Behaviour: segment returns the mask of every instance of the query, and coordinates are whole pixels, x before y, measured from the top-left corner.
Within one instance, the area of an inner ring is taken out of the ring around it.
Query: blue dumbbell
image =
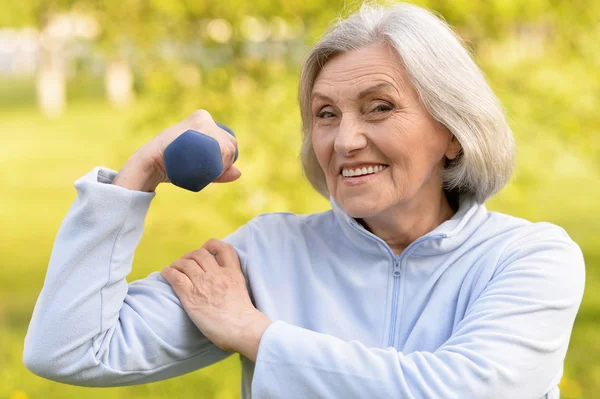
[[[172,184],[190,191],[198,192],[219,177],[223,171],[223,165],[220,147],[218,143],[214,138],[193,130],[187,130],[171,143],[167,147],[164,152],[164,162],[167,176]],[[235,135],[231,129],[224,125],[217,123],[218,126],[230,134],[235,137]],[[237,148],[234,161],[238,158]]]

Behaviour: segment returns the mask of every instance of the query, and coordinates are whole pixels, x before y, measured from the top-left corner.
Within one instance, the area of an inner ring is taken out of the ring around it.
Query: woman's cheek
[[[316,129],[313,130],[312,142],[314,151],[321,168],[325,171],[327,170],[328,160],[329,157],[327,156],[328,148],[327,144],[323,138],[323,135]]]

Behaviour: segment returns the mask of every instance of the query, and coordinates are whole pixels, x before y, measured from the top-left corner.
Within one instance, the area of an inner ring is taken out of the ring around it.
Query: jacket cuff
[[[118,172],[109,168],[98,166],[75,181],[74,184],[79,196],[91,199],[93,198],[92,202],[100,206],[107,207],[114,209],[130,209],[134,210],[134,223],[143,222],[151,203],[152,199],[156,196],[156,192],[147,192],[128,189],[120,186],[114,185],[112,183]]]
[[[296,361],[300,359],[288,359],[288,354],[296,352],[295,347],[300,344],[307,341],[303,337],[303,332],[310,332],[310,331],[297,327],[280,320],[276,320],[267,327],[262,336],[257,354],[256,367],[259,368],[262,363],[273,363],[278,362],[289,363],[293,360]]]

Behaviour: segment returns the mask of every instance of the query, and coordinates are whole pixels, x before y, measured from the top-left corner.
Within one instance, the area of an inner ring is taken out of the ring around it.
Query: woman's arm
[[[266,329],[260,342],[252,386],[253,397],[323,398],[540,398],[558,383],[574,320],[581,301],[584,287],[584,263],[580,249],[558,229],[552,229],[545,238],[530,237],[528,242],[520,242],[508,249],[496,274],[482,294],[473,304],[448,341],[434,352],[401,353],[392,348],[383,349],[369,348],[356,341],[346,342],[335,337],[311,331],[277,320]],[[436,328],[435,320],[431,320],[431,328]]]
[[[61,225],[55,241],[44,285],[36,304],[26,337],[23,359],[28,369],[40,376],[65,383],[89,386],[111,386],[143,383],[177,376],[219,361],[232,353],[221,350],[202,335],[186,314],[179,300],[165,279],[157,272],[128,285],[126,278],[130,271],[135,250],[142,236],[144,220],[155,193],[131,190],[110,184],[116,173],[106,168],[96,168],[85,176],[75,182],[77,197]],[[242,228],[225,240],[234,244],[243,263],[246,228]]]

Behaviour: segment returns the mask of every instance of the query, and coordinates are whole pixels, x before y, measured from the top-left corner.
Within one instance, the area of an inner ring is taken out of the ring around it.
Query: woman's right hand
[[[209,113],[204,110],[198,110],[181,122],[166,129],[141,147],[131,156],[115,178],[113,184],[134,190],[153,192],[160,183],[169,182],[165,169],[164,154],[166,147],[187,130],[191,129],[202,133],[215,139],[220,146],[223,165],[223,173],[213,182],[228,182],[237,180],[242,174],[233,164],[237,147],[237,142],[235,138],[216,124]]]

